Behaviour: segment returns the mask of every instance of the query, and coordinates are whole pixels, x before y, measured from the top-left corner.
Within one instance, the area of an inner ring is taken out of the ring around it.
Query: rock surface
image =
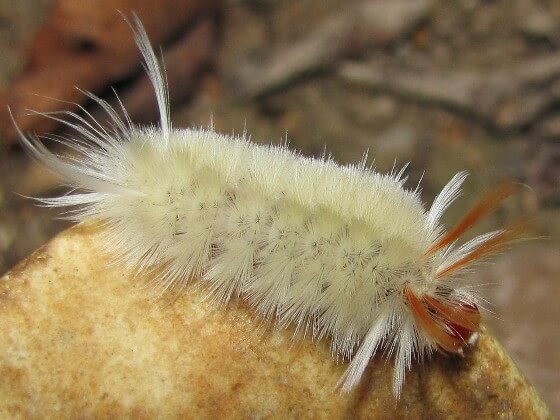
[[[79,225],[62,233],[0,279],[0,417],[50,418],[107,417],[276,418],[549,418],[550,413],[537,394],[493,337],[483,331],[478,345],[463,359],[436,357],[413,370],[408,376],[401,400],[396,403],[391,394],[392,367],[379,358],[371,364],[360,387],[348,395],[335,392],[333,388],[346,366],[331,359],[327,342],[312,343],[308,338],[292,343],[290,330],[279,331],[258,320],[241,301],[222,307],[204,300],[204,291],[193,284],[178,296],[155,300],[141,279],[115,265],[102,253],[95,226]]]

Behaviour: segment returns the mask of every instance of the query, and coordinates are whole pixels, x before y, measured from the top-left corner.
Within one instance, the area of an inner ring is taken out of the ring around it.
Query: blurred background
[[[160,46],[166,65],[172,100],[172,121],[177,127],[214,125],[219,132],[240,133],[246,130],[257,143],[280,143],[287,137],[292,147],[309,156],[320,156],[326,148],[341,163],[358,162],[367,149],[378,170],[387,171],[410,161],[408,186],[413,189],[422,178],[422,196],[427,204],[456,172],[466,169],[471,172],[462,198],[451,209],[444,220],[450,226],[482,192],[504,179],[514,179],[526,186],[471,233],[497,228],[512,220],[529,217],[534,223],[530,235],[540,239],[522,242],[472,275],[487,300],[486,322],[529,378],[556,415],[560,414],[560,305],[560,147],[560,2],[552,0],[164,0],[155,3],[149,0],[0,0],[0,274],[4,273],[69,224],[58,219],[55,211],[37,207],[23,196],[43,197],[61,193],[56,179],[21,152],[5,106],[9,104],[24,132],[64,134],[64,126],[27,113],[26,108],[48,112],[61,109],[78,110],[76,103],[89,109],[96,118],[106,119],[75,87],[94,92],[116,105],[110,86],[116,89],[134,121],[148,123],[156,121],[156,107],[128,28],[116,10],[138,12],[154,44]]]

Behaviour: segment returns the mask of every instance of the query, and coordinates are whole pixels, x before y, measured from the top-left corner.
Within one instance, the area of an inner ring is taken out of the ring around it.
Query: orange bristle
[[[423,330],[427,336],[431,338],[435,342],[444,350],[453,353],[459,352],[462,347],[463,342],[457,338],[447,333],[434,319],[421,300],[407,287],[405,289],[405,295],[410,305],[411,311],[418,324]]]
[[[449,306],[436,299],[426,295],[424,299],[428,305],[442,317],[450,321],[455,324],[459,325],[472,331],[478,329],[481,317],[477,309],[471,309],[467,307],[459,306]]]
[[[429,255],[449,244],[453,242],[469,229],[477,223],[480,219],[489,214],[498,207],[501,202],[513,194],[517,188],[516,184],[510,181],[506,181],[497,185],[497,186],[483,195],[475,205],[467,213],[457,225],[447,233],[431,247],[426,251],[425,255]]]
[[[492,238],[482,243],[472,251],[463,257],[436,274],[436,278],[440,278],[470,264],[475,261],[504,250],[510,242],[519,238],[522,232],[526,230],[527,222],[523,221],[511,225],[505,228]]]

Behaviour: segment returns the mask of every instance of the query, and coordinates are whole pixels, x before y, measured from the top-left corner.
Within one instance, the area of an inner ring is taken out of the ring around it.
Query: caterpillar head
[[[417,325],[424,333],[430,341],[435,343],[441,350],[452,353],[462,354],[465,347],[474,344],[478,337],[477,331],[480,324],[480,313],[476,305],[459,300],[445,300],[431,296],[427,294],[419,297],[409,288],[405,288],[405,296]]]
[[[433,287],[419,292],[406,285],[404,291],[404,296],[416,324],[430,342],[436,344],[438,348],[446,352],[462,354],[465,347],[476,342],[481,318],[479,310],[473,299],[466,298],[460,293],[454,293],[454,288],[447,285],[461,283],[461,273],[467,268],[487,257],[503,250],[512,240],[516,239],[524,228],[524,224],[519,223],[502,229],[480,235],[460,246],[456,246],[457,240],[480,219],[491,212],[505,199],[515,192],[517,186],[510,182],[499,184],[499,185],[485,194],[481,198],[452,229],[446,233],[437,235],[423,257],[433,265],[430,281]],[[454,199],[445,196],[445,207]]]

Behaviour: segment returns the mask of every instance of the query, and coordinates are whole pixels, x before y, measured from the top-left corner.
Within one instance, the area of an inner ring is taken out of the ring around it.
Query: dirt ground
[[[472,275],[488,300],[487,322],[556,415],[560,415],[560,311],[557,301],[560,273],[560,2],[541,0],[415,0],[416,9],[402,8],[402,0],[382,1],[371,17],[364,12],[371,2],[334,0],[229,0],[222,3],[218,19],[219,40],[210,65],[197,79],[195,90],[172,109],[175,126],[214,124],[218,131],[239,133],[247,130],[256,142],[283,142],[287,135],[291,146],[310,156],[321,156],[326,148],[341,163],[357,162],[367,149],[381,172],[408,163],[409,187],[414,188],[421,178],[423,199],[428,203],[455,172],[466,169],[471,173],[462,199],[450,210],[445,220],[451,225],[480,193],[503,179],[515,179],[524,186],[518,195],[475,230],[472,234],[504,225],[507,221],[528,217],[534,222],[530,235],[539,238],[521,243]],[[20,151],[0,141],[0,275],[68,225],[53,210],[37,207],[24,196],[49,196],[58,192],[56,180]],[[53,0],[0,0],[0,89],[7,89],[23,67],[25,47],[36,30],[46,19]]]

